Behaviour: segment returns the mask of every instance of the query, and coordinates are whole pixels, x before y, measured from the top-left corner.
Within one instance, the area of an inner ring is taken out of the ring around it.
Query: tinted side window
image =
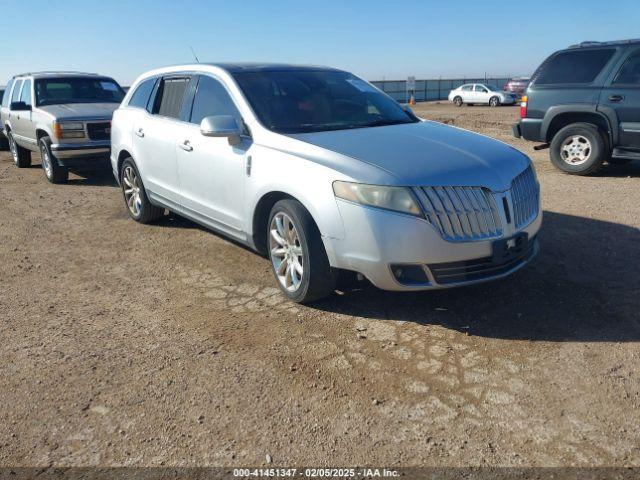
[[[487,91],[487,89],[481,85],[476,85],[475,87],[475,91],[477,92],[481,92],[486,93]]]
[[[4,107],[8,107],[10,103],[10,98],[11,88],[14,82],[12,78],[8,83],[2,99],[2,106]]]
[[[12,94],[11,99],[11,103],[17,102],[19,100],[19,96],[20,92],[23,82],[22,80],[18,80],[15,84]]]
[[[472,85],[465,85],[463,86],[462,87],[462,91],[472,91]]]
[[[543,65],[535,83],[539,85],[550,84],[587,84],[593,82],[614,53],[615,49],[603,49],[601,50],[582,50],[568,51],[558,54],[549,60]]]
[[[200,124],[203,118],[208,116],[223,115],[229,115],[235,117],[239,122],[242,118],[233,101],[224,87],[219,81],[207,76],[200,76],[191,116],[191,123]]]
[[[156,98],[153,113],[163,116],[174,118],[179,118],[185,92],[191,79],[185,76],[180,78],[167,78],[162,80]]]
[[[31,79],[24,81],[24,84],[20,98],[20,101],[23,102],[27,105],[31,106],[32,104],[32,81]]]
[[[640,54],[636,54],[628,59],[621,68],[613,82],[613,84],[633,85],[640,85]]]
[[[149,79],[142,82],[133,93],[129,101],[128,106],[146,109],[152,92],[155,85],[157,78],[152,78],[154,79]]]

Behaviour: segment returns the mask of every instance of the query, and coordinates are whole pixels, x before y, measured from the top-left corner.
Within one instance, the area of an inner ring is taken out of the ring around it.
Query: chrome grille
[[[535,218],[538,213],[539,207],[539,200],[540,190],[532,167],[530,166],[515,178],[512,183],[511,192],[513,207],[514,224],[517,229],[525,226]]]
[[[451,187],[423,187],[418,190],[426,217],[431,224],[438,229],[442,237],[451,241],[462,241],[479,240],[502,236],[502,226],[496,202],[491,192],[487,189],[480,187]]]

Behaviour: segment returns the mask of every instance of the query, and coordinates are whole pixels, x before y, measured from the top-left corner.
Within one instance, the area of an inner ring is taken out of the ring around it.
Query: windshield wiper
[[[399,120],[379,119],[379,120],[374,121],[364,125],[361,126],[364,127],[370,127],[385,126],[403,124],[410,123],[414,123],[416,122],[409,121]]]

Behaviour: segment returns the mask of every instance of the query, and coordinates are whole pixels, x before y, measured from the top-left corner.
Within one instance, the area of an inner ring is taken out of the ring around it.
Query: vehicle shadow
[[[360,317],[441,325],[471,335],[503,339],[562,342],[566,341],[615,342],[640,341],[640,273],[640,229],[613,223],[546,211],[540,235],[541,252],[531,265],[503,280],[474,286],[443,290],[409,293],[384,292],[369,286],[332,297],[312,305],[316,309]]]
[[[70,172],[81,178],[72,177],[65,183],[68,185],[96,186],[117,187],[118,186],[111,170],[81,171],[70,169]]]
[[[597,173],[596,176],[601,177],[610,177],[614,178],[627,177],[634,177],[632,178],[640,177],[640,160],[636,160],[623,164],[608,164]]]

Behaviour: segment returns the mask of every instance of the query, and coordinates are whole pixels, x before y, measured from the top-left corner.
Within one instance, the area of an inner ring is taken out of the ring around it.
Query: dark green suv
[[[522,100],[521,119],[513,128],[514,136],[543,143],[535,149],[550,148],[550,157],[555,166],[569,174],[586,175],[598,171],[604,163],[623,163],[640,158],[640,39],[610,42],[585,42],[554,53],[536,70]]]

